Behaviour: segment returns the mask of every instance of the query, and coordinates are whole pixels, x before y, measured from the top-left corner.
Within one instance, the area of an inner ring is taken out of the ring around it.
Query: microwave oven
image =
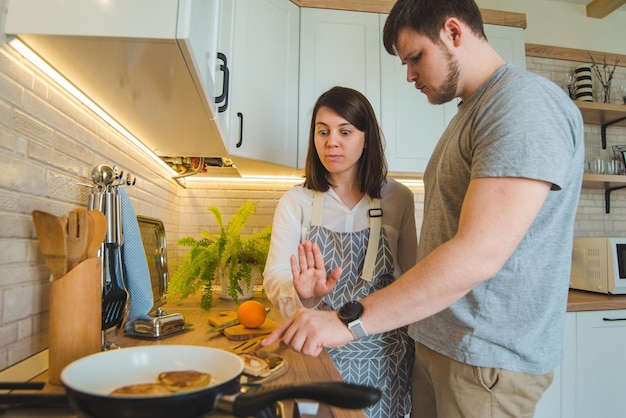
[[[573,246],[570,288],[608,294],[626,294],[626,238],[615,238],[604,237],[600,238],[575,238]]]

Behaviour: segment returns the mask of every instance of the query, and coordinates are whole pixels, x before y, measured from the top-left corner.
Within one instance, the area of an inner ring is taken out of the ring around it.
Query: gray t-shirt
[[[584,133],[582,117],[578,109],[559,87],[547,79],[510,65],[504,65],[492,76],[462,105],[437,144],[424,175],[425,191],[424,218],[418,251],[418,260],[455,235],[461,208],[470,180],[483,177],[520,177],[552,182],[552,188],[536,219],[512,256],[497,275],[479,285],[449,308],[411,325],[409,332],[419,342],[442,354],[471,365],[498,368],[535,374],[547,373],[559,364],[562,358],[562,345],[570,271],[574,221],[581,188],[584,159]]]

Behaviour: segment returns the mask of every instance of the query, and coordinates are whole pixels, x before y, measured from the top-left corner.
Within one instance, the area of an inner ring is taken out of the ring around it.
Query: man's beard
[[[447,67],[447,75],[445,80],[441,87],[433,90],[433,95],[428,97],[429,102],[432,104],[443,104],[451,101],[457,97],[457,92],[459,73],[459,67],[457,62],[448,51],[446,51]]]

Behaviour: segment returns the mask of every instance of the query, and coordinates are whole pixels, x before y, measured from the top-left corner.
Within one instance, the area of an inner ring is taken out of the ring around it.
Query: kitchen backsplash
[[[187,189],[181,188],[169,178],[165,170],[130,144],[118,133],[24,60],[5,43],[0,41],[0,157],[3,161],[0,186],[0,371],[47,347],[48,299],[48,276],[32,224],[31,212],[36,208],[61,215],[76,207],[86,207],[88,190],[73,181],[88,182],[91,168],[100,163],[115,165],[137,177],[137,184],[128,190],[137,214],[163,219],[167,231],[170,266],[179,254],[175,244],[180,236],[197,233],[200,228],[210,229],[215,222],[205,208],[211,205],[219,206],[227,218],[246,200],[259,200],[257,212],[249,222],[250,232],[261,229],[272,222],[274,208],[283,192],[293,186],[294,182],[235,182],[224,180],[189,183]],[[576,234],[580,236],[626,235],[626,191],[612,193],[611,214],[604,214],[604,195],[602,191],[583,190],[576,223]],[[608,150],[600,150],[600,127],[586,126],[586,144],[589,157],[607,156],[612,144],[626,144],[626,128],[608,128]],[[528,69],[546,76],[563,86],[563,75],[579,63],[546,59],[528,58]],[[415,194],[417,224],[422,222],[423,189],[411,186]],[[619,66],[613,82],[626,84],[626,68]]]
[[[137,177],[137,185],[128,190],[138,213],[162,219],[174,236],[178,231],[178,212],[179,188],[155,162],[145,156],[114,130],[24,61],[5,43],[0,48],[0,153],[3,174],[0,179],[0,351],[0,370],[46,347],[48,299],[48,282],[47,270],[36,239],[31,216],[32,210],[37,209],[62,215],[74,208],[87,206],[88,189],[73,182],[91,183],[90,172],[95,165],[103,163],[115,165]]]

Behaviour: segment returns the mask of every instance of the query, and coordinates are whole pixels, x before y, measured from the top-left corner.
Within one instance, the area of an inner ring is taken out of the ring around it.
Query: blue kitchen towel
[[[135,212],[125,188],[118,187],[118,193],[121,201],[123,244],[122,248],[123,262],[125,274],[125,283],[129,296],[129,310],[126,323],[126,328],[129,329],[133,321],[139,318],[146,318],[154,304],[150,275],[145,252]]]

